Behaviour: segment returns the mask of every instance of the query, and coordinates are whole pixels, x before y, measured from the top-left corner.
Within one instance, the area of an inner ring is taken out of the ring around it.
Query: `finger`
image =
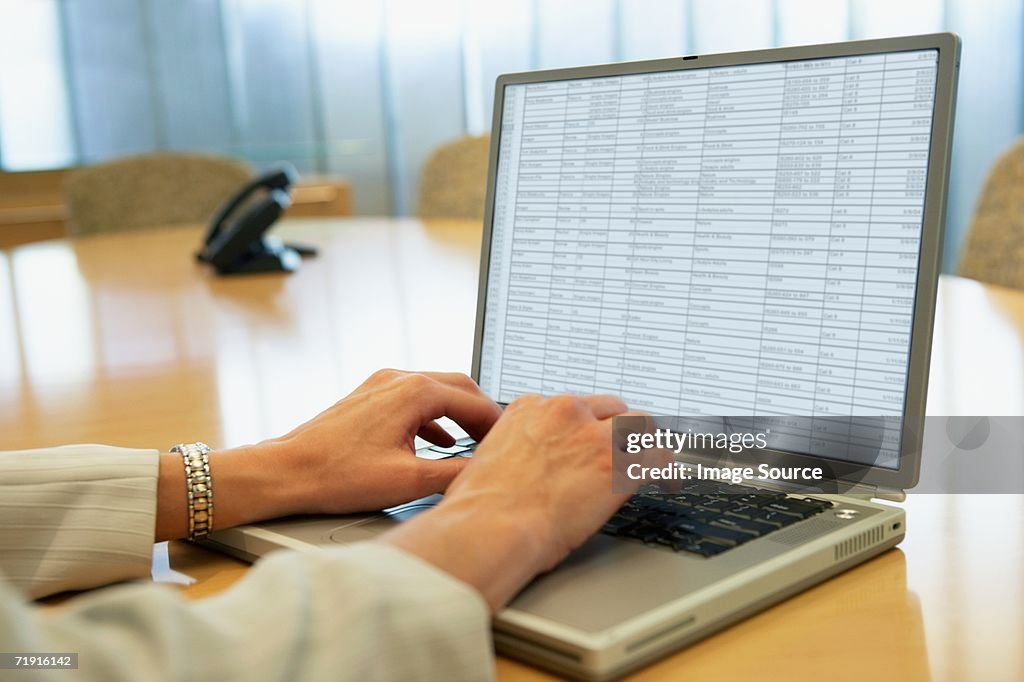
[[[501,408],[492,400],[481,393],[475,393],[434,381],[423,386],[423,390],[419,392],[416,398],[420,413],[421,425],[442,417],[448,417],[454,421],[476,440],[481,440],[501,415]]]
[[[465,374],[456,372],[437,372],[429,371],[420,373],[440,383],[478,395],[485,395],[480,387],[472,378]]]
[[[632,481],[626,474],[626,468],[629,464],[638,463],[645,469],[663,468],[673,463],[676,458],[671,450],[660,448],[644,448],[637,459],[636,455],[625,457],[622,448],[626,434],[652,432],[656,425],[655,419],[649,413],[641,411],[630,411],[616,416],[614,427],[618,433],[612,436],[613,454],[613,466],[620,481],[625,482],[634,490],[642,484],[654,484],[664,493],[678,492],[682,486],[682,482],[677,480],[640,480]],[[601,423],[608,426],[610,432],[613,427],[613,420],[609,419]],[[614,450],[617,441],[621,449]]]
[[[628,407],[622,399],[613,395],[599,394],[601,395],[592,395],[583,397],[583,401],[589,408],[597,419],[606,419],[610,417],[619,415],[627,411]]]
[[[512,413],[529,408],[543,402],[545,399],[538,394],[531,393],[521,395],[515,399],[505,408],[504,413]]]
[[[462,457],[452,457],[441,460],[433,460],[415,459],[415,472],[416,478],[415,493],[419,498],[436,493],[444,492],[459,473],[463,470],[470,460]]]
[[[610,425],[613,423],[613,416],[616,420],[620,419],[624,420],[628,418],[630,422],[622,422],[629,424],[641,425],[647,427],[652,427],[656,423],[654,418],[648,412],[637,410],[625,410],[627,411],[617,412],[602,419],[599,421],[606,422]]]
[[[649,413],[641,411],[628,411],[616,414],[598,421],[604,431],[613,437],[613,445],[618,444],[620,449],[625,446],[626,440],[631,434],[652,432],[656,423],[654,419]]]
[[[436,422],[431,421],[422,425],[417,433],[417,436],[435,445],[443,447],[450,447],[456,443],[456,438],[446,431],[441,425]]]
[[[620,444],[624,446],[626,439],[634,434],[653,433],[657,425],[655,418],[645,411],[628,411],[614,416],[614,418],[605,420],[614,431],[615,440]]]

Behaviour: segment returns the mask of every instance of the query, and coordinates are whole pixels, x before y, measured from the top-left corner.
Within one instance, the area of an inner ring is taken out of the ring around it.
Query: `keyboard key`
[[[692,552],[697,553],[697,550],[701,544],[700,539],[695,536],[690,536],[681,539],[677,538],[671,546],[675,551]]]
[[[742,518],[749,519],[754,518],[756,514],[763,513],[757,507],[746,505],[738,505],[740,506],[735,506],[726,512],[727,515]]]
[[[700,502],[699,506],[703,509],[716,512],[724,512],[734,506],[733,503],[722,499],[713,498]]]
[[[707,510],[699,509],[696,508],[687,510],[680,516],[705,523],[709,523],[721,517],[720,513]]]
[[[676,540],[672,547],[675,551],[699,554],[703,556],[712,556],[728,549],[728,546],[705,541],[697,536],[686,536]]]
[[[660,527],[666,527],[679,518],[678,514],[660,512],[645,519],[649,522]]]
[[[703,556],[708,557],[714,556],[723,552],[730,548],[724,545],[711,542],[701,541],[691,548],[684,550],[703,555]]]
[[[695,481],[685,484],[682,489],[688,493],[699,494],[708,494],[718,492],[718,486],[716,483],[709,481]]]
[[[773,525],[779,528],[786,526],[801,520],[801,518],[797,516],[780,512],[767,510],[762,509],[759,515],[753,517],[753,520]]]
[[[732,518],[727,516],[714,521],[713,525],[738,531],[750,533],[756,537],[772,532],[777,529],[773,525],[737,518]]]
[[[672,525],[672,530],[685,532],[718,542],[724,542],[731,545],[739,545],[755,537],[751,534],[718,527],[688,519],[683,519]]]
[[[741,485],[725,483],[718,483],[718,492],[729,496],[736,495],[742,495],[751,491],[751,487]]]
[[[781,493],[772,493],[769,491],[758,490],[758,491],[738,497],[736,501],[739,503],[754,506],[762,506],[778,500],[786,499],[785,495]]]
[[[694,507],[704,499],[703,496],[693,494],[681,493],[673,496],[671,499],[672,503],[684,507]]]
[[[656,508],[660,511],[672,514],[678,514],[690,509],[693,505],[678,502],[673,499],[660,502]]]
[[[680,507],[674,503],[668,500],[658,500],[656,504],[650,507],[650,510],[665,514],[666,513],[670,514],[674,513],[680,509]]]
[[[626,528],[622,531],[622,535],[640,540],[644,542],[652,542],[663,530],[648,523],[638,523]]]
[[[608,520],[601,529],[604,533],[612,535],[618,535],[622,534],[624,530],[634,525],[635,521],[630,519],[615,516]]]
[[[807,518],[821,511],[820,505],[814,505],[788,498],[785,498],[774,501],[762,506],[763,509],[781,512],[787,514],[791,514],[803,518]]]
[[[624,506],[617,511],[615,515],[616,518],[628,519],[632,521],[640,521],[646,513],[646,511]]]
[[[649,541],[654,544],[659,544],[672,547],[678,542],[678,537],[674,534],[667,530],[663,529],[659,534]]]
[[[472,451],[472,448],[465,444],[461,444],[457,442],[455,445],[445,447],[433,445],[428,448],[431,451],[442,454],[449,455],[457,455]]]
[[[439,460],[446,459],[451,457],[458,456],[458,452],[454,454],[442,451],[440,452],[430,448],[425,448],[417,451],[416,456],[421,459],[430,460]]]

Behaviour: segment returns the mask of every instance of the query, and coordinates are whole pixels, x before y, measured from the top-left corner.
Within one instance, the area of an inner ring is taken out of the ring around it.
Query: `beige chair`
[[[483,219],[490,137],[486,135],[478,137],[466,136],[445,144],[434,150],[424,165],[420,187],[417,215],[426,218],[465,218],[479,220]]]
[[[122,231],[142,229],[164,225],[206,223],[221,204],[252,178],[252,172],[243,162],[228,158],[195,154],[156,153],[123,158],[73,170],[65,182],[69,233],[78,235],[109,231]]]
[[[961,275],[994,284],[1024,289],[1024,137],[1000,157],[990,171],[973,217],[959,270]]]

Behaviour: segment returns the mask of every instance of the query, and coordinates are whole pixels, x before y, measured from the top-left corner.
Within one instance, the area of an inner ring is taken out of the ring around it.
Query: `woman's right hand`
[[[612,491],[612,417],[625,413],[628,407],[617,397],[604,395],[587,397],[559,396],[548,399],[527,395],[512,403],[478,447],[473,458],[450,486],[442,503],[382,536],[380,540],[403,548],[477,588],[494,610],[501,607],[534,576],[557,565],[568,553],[585,542],[623,503],[628,495]]]

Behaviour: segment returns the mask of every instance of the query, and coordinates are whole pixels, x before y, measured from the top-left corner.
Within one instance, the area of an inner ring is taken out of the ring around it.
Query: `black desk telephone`
[[[296,171],[289,165],[283,165],[258,177],[244,187],[218,210],[211,221],[202,250],[195,255],[199,261],[209,263],[220,274],[233,274],[282,271],[291,273],[297,269],[302,256],[312,256],[317,252],[311,248],[285,244],[276,238],[264,234],[291,204],[290,190],[297,177]]]

